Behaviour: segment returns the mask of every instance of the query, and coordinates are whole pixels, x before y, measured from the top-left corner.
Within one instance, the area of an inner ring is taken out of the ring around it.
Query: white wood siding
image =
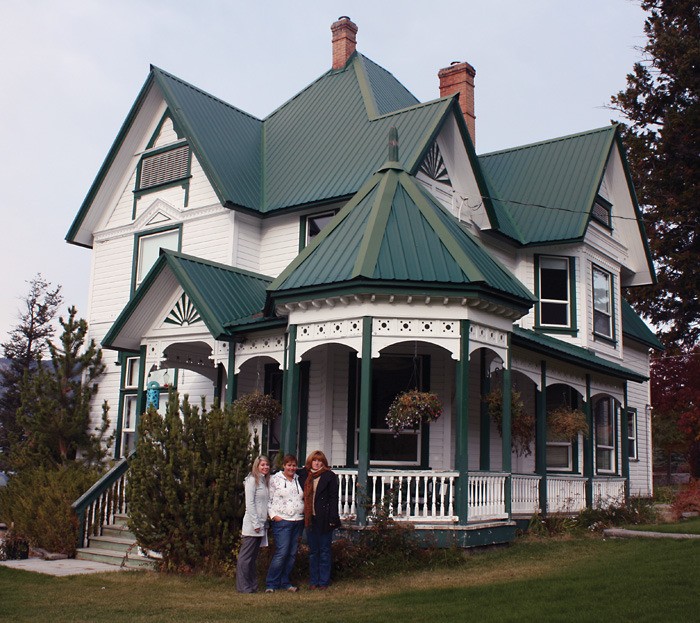
[[[298,255],[300,224],[300,218],[297,214],[269,218],[263,221],[261,235],[261,243],[260,272],[275,278]]]

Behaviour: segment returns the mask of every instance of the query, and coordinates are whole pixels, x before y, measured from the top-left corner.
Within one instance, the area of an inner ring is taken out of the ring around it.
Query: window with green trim
[[[593,404],[594,414],[594,432],[596,464],[596,471],[599,473],[615,473],[615,427],[614,425],[616,408],[613,399],[609,397],[603,397],[595,400]]]
[[[190,149],[188,144],[181,144],[174,147],[156,149],[153,154],[146,153],[141,159],[137,181],[137,191],[145,190],[187,179],[190,175]]]
[[[593,325],[593,334],[610,339],[614,338],[613,331],[612,278],[611,274],[593,265],[592,272]]]
[[[328,224],[333,218],[338,211],[330,211],[320,214],[305,216],[305,245],[308,245]]]
[[[149,233],[139,234],[137,238],[135,264],[135,268],[134,289],[138,288],[150,269],[158,258],[161,248],[171,250],[178,251],[180,243],[180,228],[166,230]]]
[[[120,440],[120,457],[125,457],[134,451],[136,443],[136,426],[138,394],[138,382],[140,363],[139,357],[127,357],[122,365],[124,366],[122,377],[122,406]]]
[[[538,313],[537,324],[544,327],[568,328],[573,327],[573,264],[573,258],[554,256],[537,256]]]
[[[636,409],[628,408],[626,412],[627,426],[627,432],[628,454],[630,460],[638,460],[637,422],[637,413]]]

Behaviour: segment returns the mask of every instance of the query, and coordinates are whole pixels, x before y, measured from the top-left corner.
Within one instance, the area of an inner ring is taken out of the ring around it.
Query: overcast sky
[[[405,0],[241,1],[233,0],[0,0],[0,78],[1,196],[0,342],[17,322],[18,310],[28,282],[38,271],[54,284],[62,284],[66,303],[77,305],[80,314],[86,317],[91,252],[63,240],[118,131],[153,64],[262,119],[331,66],[330,24],[342,15],[349,15],[358,26],[358,50],[393,73],[422,102],[438,97],[437,71],[455,61],[469,61],[476,69],[476,144],[480,153],[605,126],[617,115],[605,107],[611,95],[625,87],[625,79],[645,42],[643,31],[644,13],[635,0],[443,0],[436,2]]]

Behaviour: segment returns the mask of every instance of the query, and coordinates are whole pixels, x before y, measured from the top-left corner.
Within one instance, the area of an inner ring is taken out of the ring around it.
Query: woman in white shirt
[[[257,557],[261,546],[267,546],[267,514],[269,497],[270,461],[266,456],[259,456],[254,461],[251,472],[244,480],[245,498],[245,513],[243,519],[241,544],[238,556],[236,579],[236,587],[238,592],[245,593],[252,593],[257,592],[258,584],[256,566]]]
[[[303,489],[299,482],[296,474],[297,466],[297,458],[293,455],[288,454],[283,457],[283,470],[273,475],[270,480],[268,510],[268,514],[272,522],[272,528],[275,544],[275,551],[268,572],[266,582],[266,592],[273,592],[279,590],[286,590],[292,592],[298,591],[297,587],[291,584],[290,575],[295,563],[299,540],[304,527],[304,504]]]

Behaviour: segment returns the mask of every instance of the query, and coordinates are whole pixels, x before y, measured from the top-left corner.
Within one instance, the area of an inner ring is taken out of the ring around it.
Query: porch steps
[[[135,536],[130,532],[126,523],[127,515],[116,515],[113,524],[103,526],[101,536],[90,536],[88,547],[77,549],[76,559],[94,561],[134,569],[154,569],[154,561],[140,553]]]

